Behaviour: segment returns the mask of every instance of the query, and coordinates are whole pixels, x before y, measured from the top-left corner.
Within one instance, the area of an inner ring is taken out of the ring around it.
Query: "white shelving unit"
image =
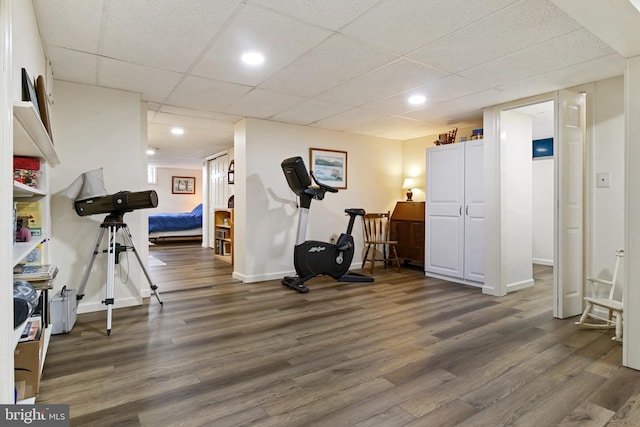
[[[13,143],[13,156],[39,157],[41,164],[41,170],[46,169],[39,188],[35,188],[13,181],[13,201],[36,201],[42,204],[42,236],[35,237],[29,242],[16,242],[13,246],[13,266],[17,265],[22,259],[41,243],[46,244],[50,236],[50,205],[49,186],[46,168],[58,165],[60,162],[52,141],[41,120],[38,112],[32,102],[14,101],[13,112],[13,132],[14,136]],[[42,371],[52,331],[51,324],[43,332],[40,339],[44,340],[42,347],[42,354],[40,362],[40,371]],[[26,322],[14,329],[12,333],[14,350],[17,345]],[[36,398],[29,398],[17,403],[34,403]],[[48,305],[48,300],[43,302]]]

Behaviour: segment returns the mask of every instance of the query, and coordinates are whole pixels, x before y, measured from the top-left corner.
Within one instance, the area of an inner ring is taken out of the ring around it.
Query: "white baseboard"
[[[78,314],[94,312],[99,311],[104,311],[107,309],[106,305],[101,302],[90,302],[84,303],[80,301],[77,307],[77,312]],[[131,297],[120,299],[116,298],[113,307],[114,309],[132,306],[141,305],[143,302],[141,298]]]
[[[548,266],[553,266],[554,264],[553,260],[534,258],[533,257],[532,263],[535,264],[543,265]]]
[[[534,283],[534,279],[528,279],[522,281],[509,284],[507,284],[507,292],[511,292],[527,288],[532,287]]]

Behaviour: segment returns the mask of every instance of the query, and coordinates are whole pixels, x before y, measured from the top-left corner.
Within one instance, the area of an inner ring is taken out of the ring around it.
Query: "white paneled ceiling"
[[[149,103],[149,145],[160,149],[151,163],[165,167],[200,167],[203,158],[233,145],[233,123],[244,116],[404,140],[442,132],[480,117],[482,108],[532,95],[624,74],[624,58],[549,0],[91,0],[34,0],[42,39],[56,79],[137,92]],[[261,66],[245,66],[239,58],[247,50],[260,51],[266,59]],[[409,106],[406,98],[419,92],[428,99],[423,106]],[[185,134],[177,137],[169,132],[172,126],[184,126]]]

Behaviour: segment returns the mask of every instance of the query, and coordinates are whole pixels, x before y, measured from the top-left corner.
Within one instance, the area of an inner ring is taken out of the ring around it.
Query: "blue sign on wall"
[[[547,138],[545,139],[533,140],[532,146],[533,148],[533,158],[542,157],[551,157],[554,155],[553,150],[553,138]]]

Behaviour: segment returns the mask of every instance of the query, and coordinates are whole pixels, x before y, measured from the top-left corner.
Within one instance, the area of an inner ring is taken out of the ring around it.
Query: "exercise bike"
[[[310,289],[303,284],[310,279],[319,275],[327,275],[340,282],[373,282],[373,278],[349,271],[354,253],[354,242],[351,234],[356,218],[365,214],[364,209],[344,209],[350,218],[346,232],[341,234],[335,244],[318,241],[305,241],[309,210],[312,199],[323,200],[325,193],[338,193],[337,189],[319,182],[311,170],[311,176],[318,187],[312,187],[312,183],[303,160],[299,156],[285,159],[281,165],[290,189],[300,198],[300,205],[296,243],[294,250],[294,265],[297,275],[284,277],[280,283],[301,293],[306,293]]]

